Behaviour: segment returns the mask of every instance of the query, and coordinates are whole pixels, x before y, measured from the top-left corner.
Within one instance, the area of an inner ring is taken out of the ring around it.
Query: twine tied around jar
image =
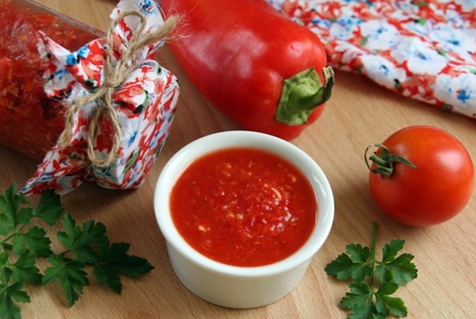
[[[142,13],[138,11],[128,11],[120,14],[117,18],[112,21],[107,33],[107,44],[104,68],[104,83],[98,90],[75,101],[65,114],[65,127],[58,139],[58,146],[64,147],[68,145],[70,141],[75,115],[82,106],[91,102],[97,101],[97,106],[91,119],[88,130],[87,151],[88,157],[91,163],[99,167],[105,167],[109,166],[116,156],[120,148],[120,144],[122,136],[121,129],[116,112],[113,106],[113,95],[123,84],[133,70],[137,69],[137,63],[128,63],[134,60],[139,50],[146,46],[158,41],[165,39],[168,34],[173,31],[178,21],[176,16],[170,16],[157,31],[149,33],[145,35],[142,34],[146,26],[147,20],[146,16]],[[140,20],[138,26],[130,40],[127,44],[127,49],[123,54],[120,60],[114,66],[114,54],[113,50],[114,40],[114,31],[118,23],[127,16],[137,16]],[[93,147],[98,128],[99,122],[103,116],[108,116],[113,128],[112,145],[111,150],[105,158],[98,158],[95,153]]]

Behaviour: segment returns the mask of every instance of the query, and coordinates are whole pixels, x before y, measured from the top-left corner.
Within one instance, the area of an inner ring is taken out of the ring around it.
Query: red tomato
[[[472,195],[474,184],[474,167],[470,156],[465,148],[455,137],[440,129],[428,126],[411,126],[395,132],[382,143],[391,153],[408,160],[416,166],[415,168],[401,162],[393,162],[393,171],[387,176],[371,172],[369,178],[369,183],[371,194],[379,208],[390,217],[401,223],[413,226],[426,226],[438,224],[453,218],[466,206]],[[383,148],[379,148],[374,155],[382,157]],[[369,166],[373,170],[379,167],[374,162]]]

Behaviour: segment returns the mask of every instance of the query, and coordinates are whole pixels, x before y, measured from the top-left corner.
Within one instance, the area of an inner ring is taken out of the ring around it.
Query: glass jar
[[[72,18],[30,0],[0,0],[0,20],[2,24],[0,31],[0,144],[7,147],[25,154],[36,160],[42,160],[47,151],[55,144],[64,127],[63,107],[59,102],[49,99],[44,91],[44,83],[42,62],[37,47],[38,42],[37,31],[42,31],[49,37],[67,49],[72,51],[99,37],[103,37],[104,33]]]

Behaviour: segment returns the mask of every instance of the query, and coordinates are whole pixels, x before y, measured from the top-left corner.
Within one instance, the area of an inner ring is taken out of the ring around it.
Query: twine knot
[[[117,18],[112,21],[107,33],[107,43],[104,67],[104,81],[102,86],[98,90],[75,101],[73,103],[66,113],[65,128],[59,137],[57,145],[61,147],[67,146],[70,142],[72,129],[74,125],[74,119],[76,114],[83,105],[96,101],[97,105],[88,127],[87,153],[89,161],[93,164],[99,167],[105,167],[109,166],[116,156],[119,151],[122,136],[121,129],[116,112],[113,106],[113,95],[123,84],[128,77],[137,67],[140,62],[136,57],[139,51],[144,47],[156,42],[164,39],[176,26],[178,19],[176,16],[170,16],[157,31],[144,35],[143,34],[147,21],[147,17],[139,11],[134,10],[121,13]],[[118,23],[127,16],[135,16],[139,17],[140,21],[130,40],[127,44],[127,49],[114,66],[114,31]],[[95,153],[93,147],[98,128],[99,123],[104,116],[107,116],[113,128],[112,144],[111,149],[104,158],[98,158]]]

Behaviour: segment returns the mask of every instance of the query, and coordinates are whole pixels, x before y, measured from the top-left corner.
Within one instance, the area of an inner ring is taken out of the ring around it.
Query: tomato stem
[[[417,168],[414,164],[408,160],[398,155],[391,153],[389,149],[382,144],[377,143],[368,146],[365,151],[364,156],[365,161],[368,168],[372,173],[379,174],[390,177],[393,172],[394,166],[393,162],[399,162],[404,164],[412,168]],[[370,148],[378,146],[379,150],[368,157],[367,155]],[[375,164],[375,168],[372,169],[369,163],[369,160]]]
[[[315,69],[311,67],[289,78],[284,80],[282,93],[278,105],[275,118],[277,122],[289,125],[298,125],[305,124],[308,118],[314,111],[317,107],[329,100],[335,80],[334,79],[334,70],[330,67],[326,67],[322,70],[325,80],[324,85],[321,83],[320,78]]]

